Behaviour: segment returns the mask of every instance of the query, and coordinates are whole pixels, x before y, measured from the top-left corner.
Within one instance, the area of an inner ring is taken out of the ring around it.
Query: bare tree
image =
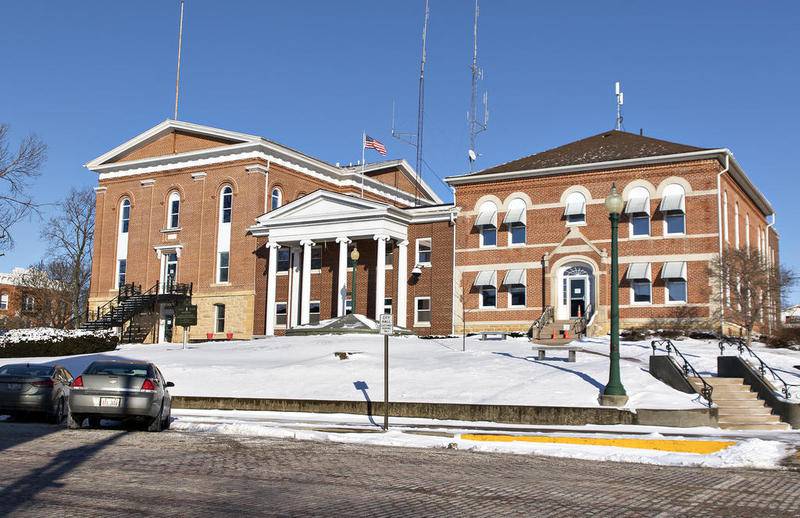
[[[21,316],[31,325],[42,325],[52,327],[65,328],[71,319],[71,314],[69,304],[69,295],[62,284],[55,279],[62,273],[64,265],[56,260],[34,264],[19,276],[18,287],[22,294],[23,299],[30,298],[29,303],[23,302]]]
[[[780,310],[781,303],[798,280],[798,276],[793,270],[778,264],[773,264],[764,256],[748,248],[728,248],[710,264],[710,278],[717,287],[715,298],[723,321],[739,326],[744,332],[748,345],[751,343],[753,330],[756,325],[771,326]]]
[[[12,150],[9,141],[9,126],[0,123],[0,251],[12,249],[14,241],[10,231],[13,225],[30,214],[37,211],[37,205],[30,196],[29,189],[31,180],[39,175],[41,167],[46,159],[46,145],[34,135],[27,136],[21,140],[16,150]]]
[[[62,286],[68,295],[72,317],[76,325],[82,321],[88,301],[88,292],[91,273],[91,258],[94,230],[95,200],[94,192],[91,188],[77,189],[73,188],[59,204],[55,213],[44,226],[40,236],[49,244],[47,264],[47,270],[54,280]]]

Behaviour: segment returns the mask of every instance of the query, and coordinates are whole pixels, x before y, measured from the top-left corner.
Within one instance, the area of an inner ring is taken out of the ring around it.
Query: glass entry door
[[[576,318],[580,316],[585,316],[586,308],[587,279],[582,277],[578,277],[574,278],[569,278],[569,296],[570,318]]]

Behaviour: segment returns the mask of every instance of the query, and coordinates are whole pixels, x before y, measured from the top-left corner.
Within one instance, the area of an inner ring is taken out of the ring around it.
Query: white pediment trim
[[[340,217],[344,215],[361,214],[365,212],[378,213],[401,212],[390,205],[357,197],[352,195],[336,193],[325,190],[318,190],[291,202],[277,209],[264,214],[256,219],[258,224],[267,224],[271,222],[300,221],[306,219],[315,220]]]

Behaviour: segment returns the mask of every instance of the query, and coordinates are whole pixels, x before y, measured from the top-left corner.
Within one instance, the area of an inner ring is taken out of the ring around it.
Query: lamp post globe
[[[618,272],[619,268],[618,251],[618,230],[620,215],[623,211],[624,201],[622,197],[617,191],[615,184],[612,184],[611,190],[605,201],[605,206],[608,212],[611,225],[611,261],[610,284],[610,308],[611,312],[610,333],[610,365],[609,380],[599,399],[601,405],[608,406],[623,406],[628,399],[625,389],[621,382],[619,340],[619,299]]]

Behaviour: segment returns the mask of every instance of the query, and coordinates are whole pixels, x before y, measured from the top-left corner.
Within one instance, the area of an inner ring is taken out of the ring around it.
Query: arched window
[[[586,198],[581,192],[571,192],[566,199],[565,210],[564,214],[568,224],[576,224],[585,223],[586,217]]]
[[[749,249],[751,244],[750,237],[750,222],[749,213],[745,215],[745,246]]]
[[[728,199],[727,190],[723,194],[723,230],[724,238],[725,242],[729,242],[728,217]]]
[[[35,300],[33,296],[31,295],[25,295],[23,298],[23,311],[27,312],[31,312],[34,311],[35,307]]]
[[[180,192],[174,191],[168,196],[168,213],[167,228],[172,229],[176,229],[180,227]]]
[[[230,223],[231,221],[232,212],[233,192],[231,186],[224,186],[221,192],[220,199],[220,215],[222,223]]]
[[[625,209],[625,213],[628,215],[630,223],[630,237],[644,237],[650,235],[650,202],[649,191],[644,187],[639,186],[632,189],[629,194]]]
[[[682,235],[686,233],[685,209],[685,192],[683,187],[679,184],[669,184],[663,189],[660,211],[664,213],[664,235]]]
[[[120,233],[128,233],[129,229],[130,212],[131,208],[131,203],[129,199],[125,198],[121,203],[120,218]]]
[[[508,231],[508,242],[509,246],[526,244],[526,205],[525,201],[519,198],[515,198],[510,202],[504,219],[504,223],[507,227]]]
[[[475,224],[478,228],[480,233],[480,247],[493,247],[497,245],[497,205],[490,201],[485,201],[479,208]]]
[[[8,310],[9,296],[7,293],[4,293],[0,294],[0,310]]]
[[[734,205],[734,242],[737,249],[740,247],[740,243],[739,220],[739,204],[737,200]]]
[[[274,187],[271,192],[271,210],[274,210],[278,208],[282,205],[282,198],[283,198],[281,189],[277,187]]]

